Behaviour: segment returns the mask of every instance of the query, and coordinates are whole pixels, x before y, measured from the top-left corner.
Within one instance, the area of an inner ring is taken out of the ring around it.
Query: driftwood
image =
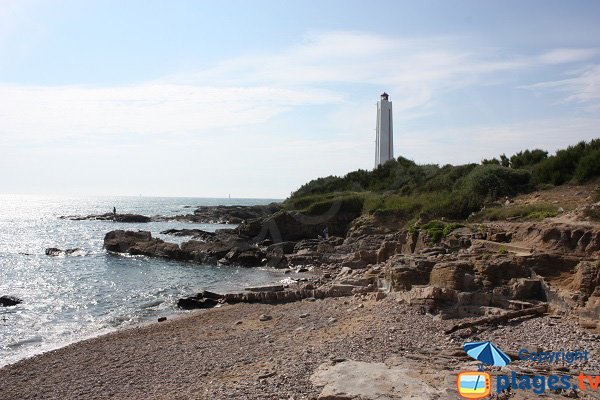
[[[446,334],[450,334],[456,331],[475,326],[494,323],[504,323],[511,319],[531,315],[540,316],[547,312],[548,307],[546,303],[535,307],[514,311],[509,311],[497,316],[485,317],[477,319],[477,320],[460,323],[445,331]]]

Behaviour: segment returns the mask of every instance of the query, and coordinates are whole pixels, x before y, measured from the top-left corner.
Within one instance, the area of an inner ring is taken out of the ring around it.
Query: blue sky
[[[389,92],[394,108],[395,153],[422,163],[467,163],[527,148],[542,148],[551,151],[600,136],[600,2],[591,1],[412,1],[66,1],[0,0],[0,191],[4,193],[197,196],[212,197],[284,197],[310,179],[374,166],[375,104],[382,90]]]

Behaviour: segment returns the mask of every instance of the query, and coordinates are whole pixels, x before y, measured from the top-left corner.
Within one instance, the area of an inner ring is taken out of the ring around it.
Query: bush
[[[517,153],[510,157],[510,167],[516,169],[530,167],[539,163],[543,160],[547,158],[549,152],[538,149],[536,149],[531,151],[527,150]]]
[[[437,220],[432,220],[425,224],[420,226],[414,226],[412,229],[426,231],[427,235],[434,243],[438,243],[440,241],[454,230],[464,226],[460,224],[454,223],[447,223],[443,221]]]
[[[593,178],[600,176],[600,148],[595,150],[591,151],[583,157],[581,159],[578,164],[576,169],[574,175],[575,180],[579,183],[583,183],[588,181]]]
[[[509,168],[496,165],[483,165],[476,168],[466,177],[463,183],[463,188],[473,195],[483,199],[493,199],[502,196],[513,195],[517,193],[527,191],[530,186],[530,180],[531,174],[525,170],[514,170]]]

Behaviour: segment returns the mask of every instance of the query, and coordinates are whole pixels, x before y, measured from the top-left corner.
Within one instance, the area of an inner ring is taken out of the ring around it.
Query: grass
[[[541,203],[539,204],[533,204],[503,207],[487,208],[473,215],[468,219],[471,221],[492,221],[510,219],[515,219],[536,220],[558,216],[558,207],[550,204]]]
[[[418,231],[422,231],[426,232],[428,237],[435,243],[439,242],[445,237],[449,235],[454,230],[465,226],[457,223],[447,223],[443,221],[437,220],[433,220],[419,226],[415,224],[409,228],[409,230]]]

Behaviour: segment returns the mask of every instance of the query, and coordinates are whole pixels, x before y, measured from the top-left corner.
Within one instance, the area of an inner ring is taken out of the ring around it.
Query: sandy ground
[[[446,335],[442,331],[458,321],[442,321],[389,298],[379,301],[355,298],[328,299],[280,305],[242,304],[201,311],[166,322],[125,330],[74,344],[58,350],[40,355],[0,369],[0,399],[314,399],[321,393],[328,377],[310,380],[315,371],[344,362],[375,363],[382,369],[382,362],[431,386],[433,394],[414,398],[456,398],[455,379],[457,371],[474,369],[474,363],[460,351],[463,341],[491,339],[506,351],[516,351],[523,345],[544,348],[561,345],[598,348],[598,337],[581,331],[568,321],[546,317],[515,322],[508,326]],[[263,313],[273,318],[264,322],[258,319]],[[586,365],[598,374],[597,363]],[[403,396],[382,398],[410,398]]]

